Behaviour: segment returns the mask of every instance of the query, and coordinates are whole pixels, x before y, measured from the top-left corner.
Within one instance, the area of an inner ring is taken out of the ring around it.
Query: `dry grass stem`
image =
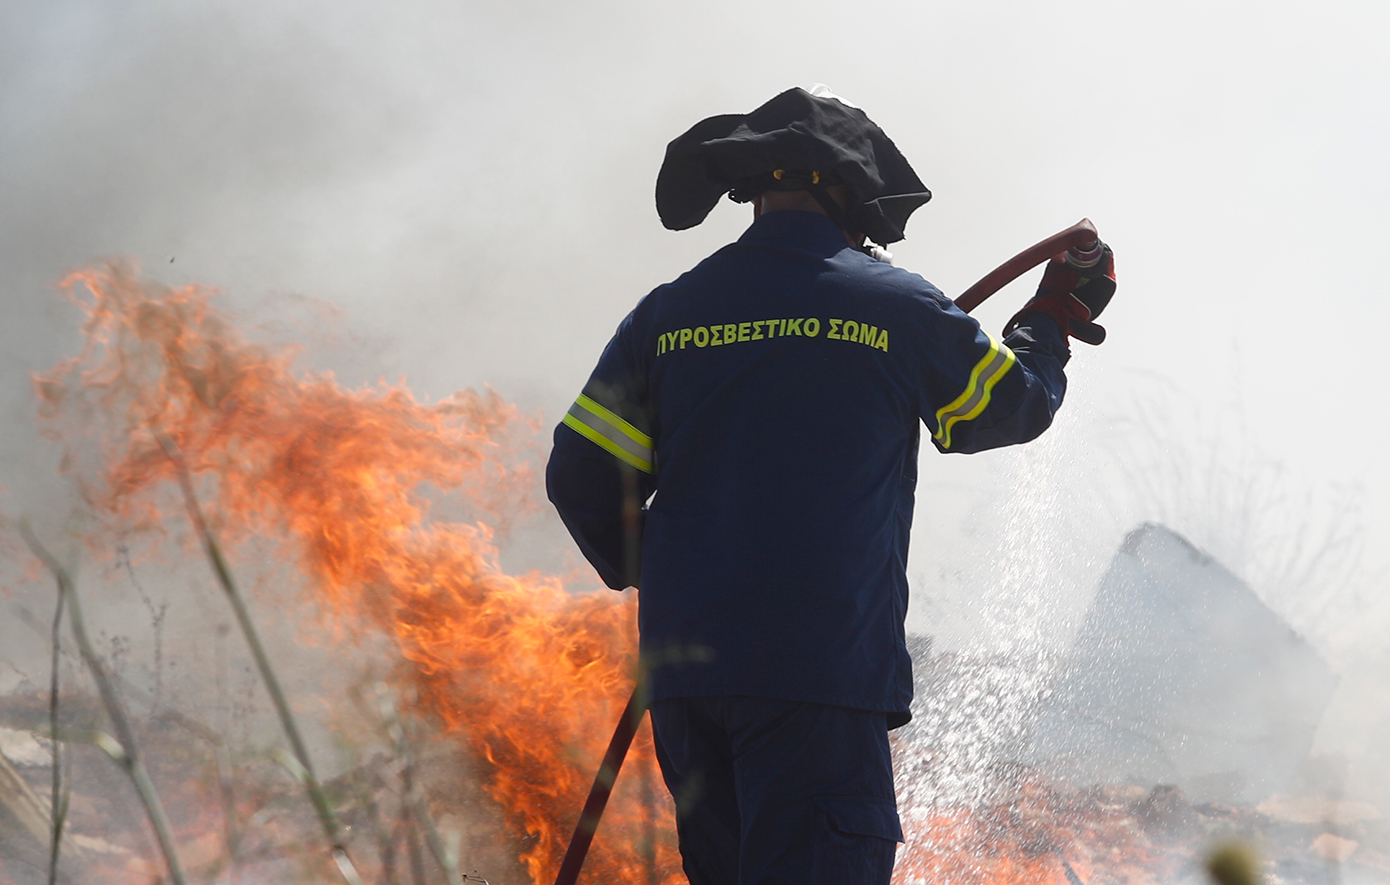
[[[393,743],[402,766],[402,778],[406,801],[417,824],[424,832],[427,844],[450,885],[464,880],[459,868],[457,839],[445,840],[428,809],[427,804],[414,775],[415,768],[412,751],[393,694],[384,684],[377,687],[378,708],[382,720]]]
[[[200,539],[215,575],[231,606],[267,691],[274,705],[299,770],[295,773],[300,777],[330,845],[331,855],[349,885],[361,885],[361,878],[347,853],[341,830],[326,794],[313,770],[307,747],[246,605],[217,542],[203,515],[186,465],[174,442],[162,433],[157,440],[174,466],[190,520]]]
[[[69,797],[63,788],[61,743],[58,739],[59,702],[60,694],[61,637],[60,630],[66,602],[65,594],[59,593],[51,630],[51,673],[49,699],[49,727],[52,752],[52,776],[50,810],[51,825],[48,885],[56,885],[61,844]]]
[[[152,825],[172,881],[177,885],[185,885],[186,879],[166,815],[138,752],[132,726],[116,691],[115,684],[109,677],[86,632],[78,596],[69,573],[41,543],[26,523],[20,525],[20,531],[27,545],[55,577],[60,595],[67,599],[68,617],[83,660],[96,682],[103,705],[117,734],[116,738],[108,738],[103,747],[127,773],[135,787]]]
[[[222,746],[222,737],[207,725],[175,708],[164,703],[117,673],[108,673],[107,676],[115,682],[120,692],[127,698],[133,697],[149,707],[151,716],[177,725],[190,734],[214,746]],[[53,650],[72,655],[71,648],[65,643],[55,642],[47,627],[22,605],[12,605],[11,610]]]

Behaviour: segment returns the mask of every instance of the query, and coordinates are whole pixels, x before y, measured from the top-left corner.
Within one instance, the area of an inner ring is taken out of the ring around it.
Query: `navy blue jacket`
[[[706,695],[739,695],[807,701],[889,713],[892,724],[905,723],[912,694],[911,663],[905,648],[906,566],[922,421],[940,452],[971,452],[1030,440],[1047,428],[1063,397],[1068,347],[1053,320],[1036,313],[1000,342],[922,278],[855,251],[831,221],[820,214],[784,211],[762,215],[741,238],[643,299],[622,322],[577,401],[557,428],[547,474],[548,494],[580,548],[610,588],[639,585],[641,651],[649,673],[651,699]]]

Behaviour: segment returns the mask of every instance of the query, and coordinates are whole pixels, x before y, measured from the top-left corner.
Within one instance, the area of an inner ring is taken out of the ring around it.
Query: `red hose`
[[[1000,289],[1024,273],[1042,263],[1071,249],[1092,246],[1098,239],[1098,232],[1089,219],[1083,219],[1075,225],[1055,234],[1019,253],[992,271],[955,299],[955,303],[962,311],[969,313]]]

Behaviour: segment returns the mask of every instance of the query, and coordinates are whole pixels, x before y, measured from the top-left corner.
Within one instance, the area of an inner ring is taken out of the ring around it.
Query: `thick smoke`
[[[1275,5],[1254,24],[1242,3],[1186,3],[1077,16],[1022,1],[940,8],[882,2],[850,14],[837,3],[714,3],[676,9],[629,3],[410,4],[93,2],[0,5],[0,286],[7,310],[0,328],[0,510],[56,532],[81,508],[35,424],[30,378],[77,348],[79,315],[50,288],[67,270],[103,256],[131,256],[155,279],[224,286],[228,304],[278,336],[308,341],[304,360],[352,385],[402,377],[422,399],[487,384],[548,424],[566,407],[616,323],[641,295],[739,234],[747,210],[723,205],[702,228],[676,235],[659,229],[650,196],[665,142],[705,115],[750,108],[784,87],[822,80],[867,109],[891,134],[938,197],[918,214],[897,259],[954,294],[1020,247],[1090,214],[1120,255],[1120,293],[1107,316],[1112,338],[1101,350],[1077,348],[1068,403],[1051,434],[1027,449],[966,459],[924,458],[914,551],[912,626],[946,648],[1030,652],[1065,649],[1117,544],[1140,521],[1161,520],[1222,560],[1323,653],[1343,678],[1318,746],[1384,773],[1387,608],[1378,539],[1389,528],[1376,351],[1358,339],[1388,319],[1374,260],[1385,238],[1387,57],[1375,42],[1387,13],[1357,4]],[[128,655],[153,662],[152,612],[163,602],[115,574],[108,638],[144,637]],[[559,526],[542,511],[502,552],[509,570],[575,565]],[[43,645],[18,617],[0,617],[0,659],[41,674]],[[1028,293],[1019,283],[979,312],[997,328]],[[166,660],[176,661],[192,612],[163,621]],[[46,611],[52,591],[29,583],[2,603]]]

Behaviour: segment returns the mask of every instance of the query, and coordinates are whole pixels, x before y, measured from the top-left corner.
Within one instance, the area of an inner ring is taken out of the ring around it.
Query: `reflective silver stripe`
[[[973,368],[967,387],[957,399],[936,413],[937,429],[934,436],[944,448],[950,448],[952,428],[956,422],[972,420],[981,414],[990,401],[993,387],[1015,362],[1016,358],[1011,349],[989,335],[990,349]]]
[[[581,395],[571,407],[562,422],[623,461],[646,473],[654,473],[654,454],[651,438],[608,409],[585,395]]]

